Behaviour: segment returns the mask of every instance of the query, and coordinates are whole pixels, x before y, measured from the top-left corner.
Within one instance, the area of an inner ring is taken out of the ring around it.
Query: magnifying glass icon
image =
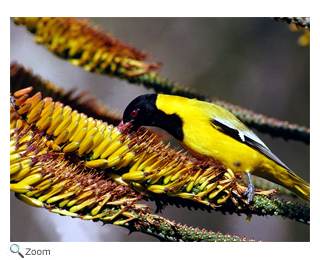
[[[12,244],[10,247],[10,251],[13,253],[17,253],[23,258],[25,257],[21,254],[19,250],[19,246],[16,244]]]

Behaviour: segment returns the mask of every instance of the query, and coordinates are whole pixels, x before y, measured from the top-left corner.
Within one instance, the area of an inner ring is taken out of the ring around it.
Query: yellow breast
[[[163,95],[159,95],[157,101],[157,107],[169,114],[177,113],[183,122],[183,128],[184,138],[181,144],[189,153],[198,158],[207,157],[219,161],[227,166],[232,170],[236,172],[244,172],[248,170],[252,172],[258,166],[262,156],[259,152],[227,135],[214,128],[211,122],[211,118],[207,115],[212,113],[212,107],[209,103],[201,102],[195,100],[187,99],[176,96],[170,96],[170,102],[168,102],[168,96]]]

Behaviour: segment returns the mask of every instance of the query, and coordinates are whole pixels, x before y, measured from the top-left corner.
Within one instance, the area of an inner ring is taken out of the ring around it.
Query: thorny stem
[[[280,20],[289,24],[293,23],[294,24],[298,27],[310,30],[310,17],[276,17],[274,18],[276,21]]]

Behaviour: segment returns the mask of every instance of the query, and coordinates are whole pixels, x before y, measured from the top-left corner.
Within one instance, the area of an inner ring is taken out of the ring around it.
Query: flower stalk
[[[43,97],[49,97],[53,99],[62,103],[67,104],[75,110],[81,111],[85,111],[86,115],[90,117],[99,118],[104,121],[108,122],[109,124],[118,125],[121,120],[119,113],[118,113],[107,106],[102,104],[96,100],[94,96],[88,96],[88,91],[84,91],[76,95],[75,93],[76,89],[73,89],[67,92],[62,88],[57,86],[51,82],[44,79],[38,75],[34,75],[32,71],[13,61],[10,66],[10,89],[11,93],[27,88],[32,86],[33,90],[28,94],[34,94],[41,91]],[[24,99],[18,99],[24,102],[26,98]],[[17,105],[21,105],[22,104],[17,103]]]
[[[115,171],[109,174],[109,177],[121,184],[129,186],[129,182],[133,182],[135,188],[146,195],[159,194],[165,194],[172,197],[180,197],[184,199],[188,199],[214,207],[215,203],[219,204],[224,203],[230,196],[235,200],[240,199],[243,192],[246,188],[236,182],[240,177],[221,165],[208,161],[196,161],[191,157],[179,153],[174,149],[170,149],[161,142],[155,144],[154,137],[145,130],[131,133],[128,126],[121,126],[115,127],[100,120],[96,120],[66,106],[47,97],[43,99],[40,91],[33,96],[25,100],[23,104],[15,110],[12,108],[13,118],[18,118],[17,114],[23,117],[16,120],[16,127],[12,132],[12,149],[14,156],[23,149],[28,149],[22,153],[26,156],[31,148],[37,147],[37,153],[34,158],[26,158],[34,164],[41,154],[41,151],[51,151],[75,156],[81,160],[85,167],[92,169],[114,169]],[[21,103],[20,98],[25,99],[25,92],[15,92],[11,99],[12,103]],[[16,179],[14,174],[11,181],[19,181],[20,177]]]
[[[175,241],[249,241],[245,239],[204,230],[195,229],[176,224],[158,216],[150,214],[150,209],[148,205],[135,203],[148,193],[163,191],[159,186],[147,185],[142,193],[132,189],[126,180],[137,181],[130,174],[136,175],[139,170],[154,167],[158,167],[161,176],[155,179],[160,179],[165,173],[172,172],[178,163],[182,168],[182,162],[188,161],[179,156],[170,163],[161,166],[162,161],[157,161],[158,155],[149,155],[153,152],[161,154],[161,156],[174,157],[174,150],[170,151],[161,143],[148,147],[153,142],[153,138],[145,132],[135,136],[126,131],[91,118],[77,112],[59,102],[54,102],[49,98],[42,99],[40,91],[30,98],[24,98],[32,91],[31,87],[15,92],[11,97],[10,116],[11,120],[10,143],[10,188],[18,199],[32,206],[45,208],[51,212],[62,215],[80,218],[84,220],[99,220],[105,223],[112,223],[116,225],[121,225],[153,235],[162,240]],[[126,176],[123,180],[114,172],[126,167],[130,162],[134,162]],[[65,132],[69,138],[62,142],[56,142]],[[74,144],[77,149],[68,148]],[[141,157],[134,158],[141,152]],[[79,150],[83,147],[87,147],[83,151]],[[114,170],[108,171],[111,166]],[[21,104],[18,108],[15,104]],[[137,180],[141,181],[141,175]],[[177,188],[177,180],[174,187]],[[187,169],[192,168],[190,164]]]
[[[16,193],[16,197],[32,206],[43,207],[54,213],[90,220],[96,219],[104,222],[136,228],[146,224],[145,217],[150,215],[149,205],[135,203],[145,197],[167,201],[176,201],[191,204],[195,207],[206,207],[224,212],[266,215],[281,215],[309,224],[309,208],[303,208],[295,215],[291,205],[285,204],[279,210],[276,203],[265,197],[275,194],[276,190],[265,191],[256,190],[253,206],[247,206],[243,196],[246,186],[238,182],[242,176],[226,170],[225,166],[208,161],[197,161],[161,143],[155,143],[153,135],[142,129],[137,132],[131,132],[128,126],[115,127],[99,120],[91,118],[47,97],[43,99],[40,92],[31,97],[26,97],[32,88],[16,91],[11,97],[10,115],[11,121],[10,144],[10,189]],[[177,225],[172,225],[171,230],[177,230]]]
[[[154,70],[159,70],[160,63],[154,63],[142,61],[150,56],[118,40],[96,27],[92,27],[86,19],[66,17],[14,17],[13,20],[16,25],[25,25],[28,30],[36,35],[35,42],[46,46],[50,51],[59,56],[68,60],[74,65],[83,67],[86,71],[91,71],[102,74],[107,74],[111,76],[126,77],[130,77],[147,73]]]

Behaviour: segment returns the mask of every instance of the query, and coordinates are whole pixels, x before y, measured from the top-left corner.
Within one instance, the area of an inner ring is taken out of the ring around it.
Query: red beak
[[[123,123],[123,119],[118,125],[117,128],[120,129],[118,130],[122,132],[124,129],[128,127],[129,124],[130,126],[131,122]]]

